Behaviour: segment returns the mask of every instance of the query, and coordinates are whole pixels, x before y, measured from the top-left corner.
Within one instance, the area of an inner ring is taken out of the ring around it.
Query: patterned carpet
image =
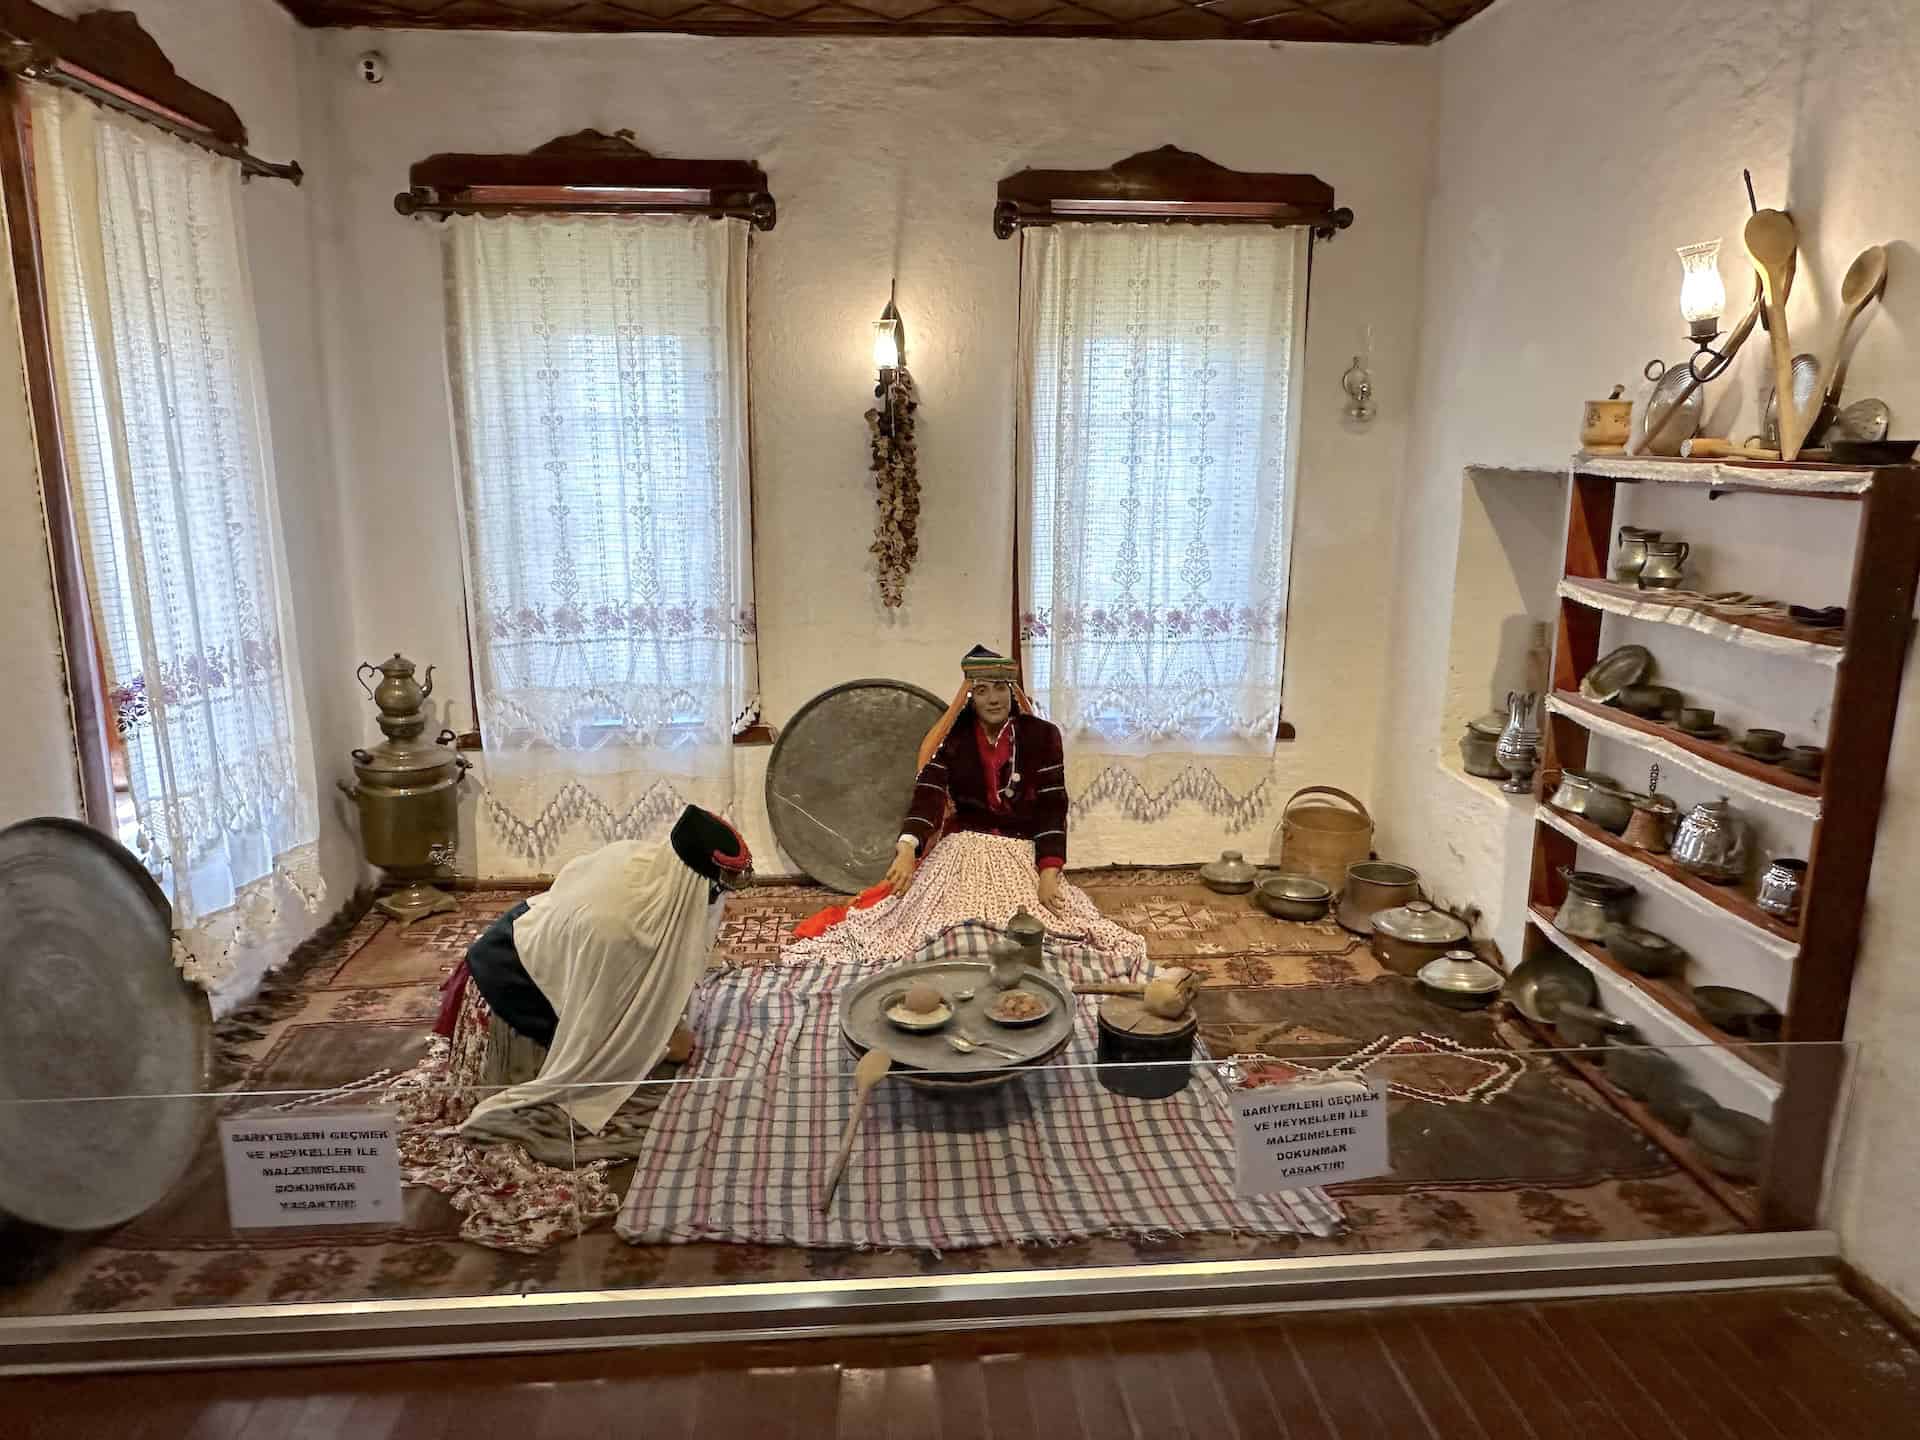
[[[52,1314],[220,1304],[416,1297],[938,1273],[1700,1235],[1738,1230],[1734,1217],[1565,1067],[1526,1052],[1526,1036],[1497,1011],[1459,1012],[1430,1004],[1333,924],[1289,925],[1203,888],[1190,868],[1091,871],[1075,876],[1105,914],[1146,936],[1154,960],[1200,971],[1202,1033],[1215,1055],[1262,1052],[1273,1075],[1331,1068],[1362,1071],[1391,1085],[1392,1177],[1335,1188],[1349,1232],[1331,1240],[1228,1237],[1102,1238],[1049,1248],[1004,1246],[946,1253],[826,1251],[720,1244],[629,1247],[604,1226],[535,1256],[492,1251],[458,1240],[459,1215],[436,1193],[410,1188],[398,1227],[234,1232],[227,1226],[220,1160],[209,1141],[175,1194],[136,1221],[104,1236],[24,1236],[25,1271],[0,1287],[0,1312]],[[403,928],[371,913],[279,977],[274,996],[222,1026],[222,1051],[242,1079],[208,1111],[257,1106],[244,1092],[328,1088],[411,1066],[424,1052],[442,981],[483,927],[524,892],[467,891],[460,911]],[[815,886],[758,886],[733,900],[713,961],[721,969],[778,963],[781,937],[830,898]],[[623,1192],[631,1169],[614,1172]]]

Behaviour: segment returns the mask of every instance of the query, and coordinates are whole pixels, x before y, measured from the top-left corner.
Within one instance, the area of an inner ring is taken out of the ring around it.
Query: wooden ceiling
[[[1493,0],[279,0],[299,21],[311,26],[462,30],[528,30],[584,32],[670,32],[715,35],[997,35],[1181,40],[1204,39],[1409,44],[1429,44],[1482,10]]]

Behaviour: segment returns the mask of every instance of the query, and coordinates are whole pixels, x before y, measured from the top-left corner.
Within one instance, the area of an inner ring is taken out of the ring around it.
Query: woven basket
[[[1272,839],[1269,863],[1287,872],[1308,875],[1330,886],[1337,896],[1345,888],[1347,867],[1371,858],[1374,826],[1366,807],[1356,797],[1331,786],[1307,786],[1297,791],[1287,802]],[[1330,795],[1345,805],[1317,801],[1301,804],[1303,796]]]

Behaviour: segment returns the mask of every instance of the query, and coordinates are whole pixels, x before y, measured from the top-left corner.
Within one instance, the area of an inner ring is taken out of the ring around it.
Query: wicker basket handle
[[[1332,786],[1315,785],[1300,788],[1290,797],[1283,808],[1283,817],[1301,797],[1314,794],[1321,794],[1334,796],[1352,806],[1362,818],[1372,824],[1371,816],[1364,804],[1349,793]]]

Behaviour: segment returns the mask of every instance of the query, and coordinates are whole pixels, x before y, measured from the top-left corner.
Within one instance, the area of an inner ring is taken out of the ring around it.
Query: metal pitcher
[[[1637,576],[1637,583],[1641,589],[1679,589],[1684,577],[1684,567],[1690,555],[1690,543],[1683,540],[1649,540],[1645,543],[1646,559]]]
[[[1507,694],[1508,719],[1495,748],[1495,758],[1510,777],[1502,788],[1509,793],[1522,794],[1531,792],[1533,775],[1538,764],[1541,733],[1535,718],[1538,695],[1534,692],[1511,692]]]
[[[1672,841],[1671,852],[1673,860],[1689,872],[1718,885],[1736,883],[1745,877],[1749,850],[1749,826],[1734,813],[1728,799],[1723,798],[1699,804],[1680,824]]]
[[[1617,579],[1628,582],[1636,582],[1647,559],[1647,541],[1661,538],[1661,530],[1632,526],[1621,526],[1616,538],[1619,547],[1615,563],[1615,575]]]

